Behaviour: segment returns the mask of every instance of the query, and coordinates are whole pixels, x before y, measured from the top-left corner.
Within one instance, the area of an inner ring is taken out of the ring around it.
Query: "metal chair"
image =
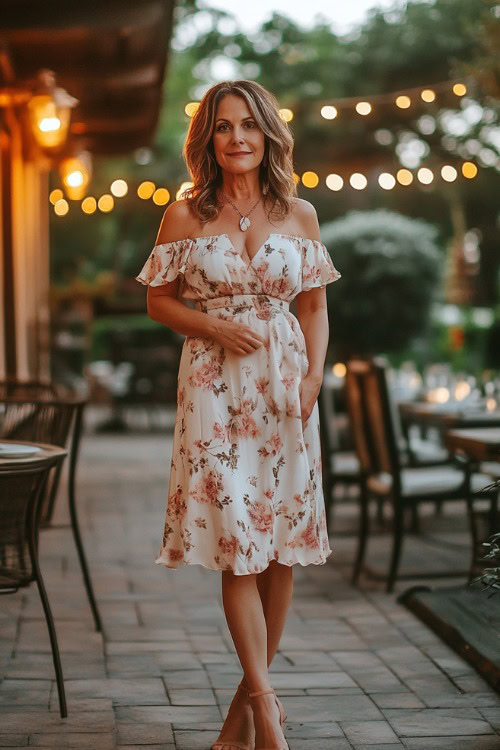
[[[40,502],[50,470],[64,459],[67,451],[56,449],[53,456],[38,460],[34,465],[28,463],[4,469],[0,467],[0,594],[15,593],[18,589],[36,581],[43,608],[49,634],[56,677],[61,718],[67,717],[67,710],[62,669],[54,621],[39,565],[38,554],[38,539],[40,524]]]
[[[360,461],[368,475],[366,479],[367,498],[372,497],[390,503],[392,510],[392,549],[387,581],[387,591],[392,591],[399,567],[405,530],[405,516],[408,511],[413,515],[419,503],[432,501],[467,500],[472,494],[480,492],[489,482],[487,477],[476,473],[468,475],[463,466],[451,464],[428,467],[406,467],[402,464],[397,437],[391,415],[386,363],[379,358],[370,362],[355,360],[348,363],[347,391],[358,453]],[[362,514],[358,547],[358,556],[353,579],[357,581],[363,562],[369,528],[368,499],[366,499]],[[415,572],[411,577],[435,577]],[[364,444],[369,446],[366,456],[360,448]]]
[[[102,626],[90,576],[77,516],[75,482],[76,468],[83,422],[83,415],[86,399],[74,398],[51,400],[47,395],[41,400],[28,400],[17,398],[0,400],[0,438],[48,443],[66,448],[69,444],[68,494],[71,525],[86,590],[93,616],[96,630],[101,632]],[[62,462],[52,470],[45,488],[40,507],[40,524],[44,527],[49,526],[52,518],[62,467]]]

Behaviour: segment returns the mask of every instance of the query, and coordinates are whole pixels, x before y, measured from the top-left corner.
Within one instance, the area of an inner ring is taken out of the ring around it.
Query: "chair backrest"
[[[373,444],[368,425],[365,400],[364,384],[366,376],[371,370],[371,361],[353,359],[347,362],[345,381],[345,391],[347,407],[355,450],[360,464],[361,471],[365,476],[375,473],[377,469]]]
[[[67,400],[38,400],[14,398],[6,400],[0,400],[0,438],[11,440],[27,441],[52,444],[63,448],[67,447],[75,423],[77,411],[82,403],[78,399]],[[52,518],[62,465],[58,464],[52,473],[48,482],[41,505],[41,524],[45,526],[49,524]]]
[[[52,399],[56,397],[58,392],[56,385],[51,382],[32,380],[23,380],[13,377],[0,380],[0,400],[14,398],[43,400],[41,399]]]
[[[37,539],[39,516],[38,512],[40,499],[49,473],[54,462],[49,461],[35,466],[18,466],[14,469],[0,470],[0,593],[27,585],[35,579],[29,551],[29,534],[35,535],[33,541]]]
[[[376,358],[372,362],[371,370],[366,375],[363,386],[364,388],[368,429],[372,439],[376,457],[378,471],[391,474],[395,481],[399,481],[400,463],[398,438],[391,409],[391,399],[387,373],[387,365],[384,359]]]

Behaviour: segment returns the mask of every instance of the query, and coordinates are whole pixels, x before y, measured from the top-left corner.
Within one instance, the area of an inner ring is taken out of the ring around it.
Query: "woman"
[[[292,162],[293,139],[286,123],[281,119],[276,98],[256,82],[242,80],[216,84],[205,94],[191,122],[183,152],[194,186],[165,210],[154,249],[137,279],[148,286],[148,312],[151,318],[186,335],[179,368],[177,408],[164,538],[158,562],[172,569],[191,563],[222,571],[222,598],[226,619],[244,674],[213,750],[287,749],[283,732],[284,710],[270,685],[268,668],[277,650],[292,596],[292,564],[323,564],[330,553],[321,480],[321,461],[317,397],[320,389],[329,334],[325,286],[340,277],[320,239],[316,210],[306,201],[297,199]],[[297,300],[297,318],[287,310],[294,296]],[[177,297],[194,300],[196,309],[188,308]]]

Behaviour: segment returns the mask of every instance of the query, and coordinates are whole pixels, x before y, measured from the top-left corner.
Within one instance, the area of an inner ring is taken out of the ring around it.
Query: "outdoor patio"
[[[54,521],[65,526],[41,532],[41,560],[61,647],[69,716],[60,720],[47,630],[36,587],[2,599],[0,627],[1,686],[0,747],[123,749],[148,746],[149,750],[207,750],[215,739],[240,672],[221,606],[218,574],[195,566],[173,572],[154,565],[162,528],[172,434],[96,435],[88,424],[78,470],[78,499],[83,533],[104,626],[103,636],[94,631],[62,497]],[[287,709],[286,733],[291,750],[404,749],[493,750],[500,747],[500,698],[472,669],[381,587],[383,583],[364,578],[362,591],[350,587],[349,578],[354,551],[355,504],[340,504],[331,543],[335,552],[324,567],[295,568],[295,598],[280,651],[272,667],[273,682]],[[450,569],[466,568],[469,556],[462,507],[432,521],[432,537],[423,542],[409,539],[405,552],[405,570],[430,560]],[[374,568],[388,549],[386,536],[379,536],[367,554]],[[417,582],[398,582],[398,592]]]

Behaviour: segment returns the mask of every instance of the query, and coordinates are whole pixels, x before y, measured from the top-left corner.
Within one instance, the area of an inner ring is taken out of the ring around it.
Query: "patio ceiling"
[[[127,153],[136,148],[150,143],[158,121],[170,38],[172,33],[172,17],[175,0],[107,0],[66,3],[55,0],[3,0],[0,21],[0,42],[5,49],[7,63],[0,67],[0,85],[27,86],[41,67],[55,71],[57,83],[78,99],[80,103],[72,113],[71,133],[82,140],[85,148],[95,154],[115,155]],[[9,80],[9,71],[13,72],[13,79]]]

